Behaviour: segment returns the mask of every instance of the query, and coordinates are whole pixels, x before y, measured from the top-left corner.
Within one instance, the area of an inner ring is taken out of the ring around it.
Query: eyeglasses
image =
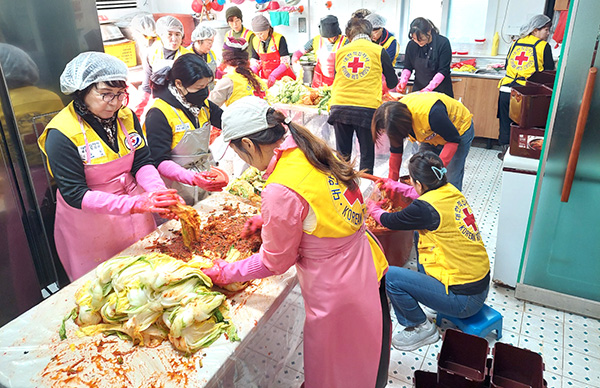
[[[129,97],[129,95],[127,91],[123,91],[116,94],[114,93],[101,93],[97,92],[101,97],[103,101],[108,103],[112,102],[116,97],[118,99],[117,100],[121,102],[127,98]]]

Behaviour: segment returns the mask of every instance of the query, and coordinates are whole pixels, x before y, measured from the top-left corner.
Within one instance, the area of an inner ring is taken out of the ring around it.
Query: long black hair
[[[440,157],[436,154],[430,151],[425,151],[414,154],[409,161],[408,170],[412,179],[421,183],[427,191],[434,190],[448,183],[447,178],[446,170]]]
[[[421,17],[417,17],[411,22],[409,30],[408,37],[411,41],[413,39],[413,35],[418,40],[422,40],[423,36],[431,35],[433,37],[434,34],[439,34],[439,31],[435,25],[428,19]]]
[[[214,74],[206,62],[197,55],[192,53],[188,53],[177,58],[174,62],[171,68],[165,67],[153,73],[151,77],[151,88],[156,89],[161,87],[165,87],[170,83],[174,83],[176,79],[179,79],[184,87],[186,88],[192,85],[202,78],[210,78],[210,83],[214,78]]]

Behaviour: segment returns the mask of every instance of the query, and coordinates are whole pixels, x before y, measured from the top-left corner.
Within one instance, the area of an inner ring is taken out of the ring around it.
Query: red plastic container
[[[514,86],[511,91],[509,113],[510,119],[517,123],[521,127],[525,128],[538,127],[545,127],[549,110],[550,103],[552,95],[552,89],[542,85],[535,85],[533,86]]]
[[[545,131],[543,128],[524,128],[512,124],[511,129],[510,144],[509,151],[511,155],[535,159],[539,159],[540,157],[543,144]]]
[[[437,379],[437,374],[433,372],[424,371],[420,370],[414,371],[414,378],[413,376],[414,383],[413,388],[438,388]]]
[[[438,383],[442,386],[456,388],[483,388],[485,385],[487,356],[489,352],[488,343],[486,339],[465,333],[452,329],[447,329],[445,333],[441,349],[438,358]]]
[[[545,384],[543,377],[544,367],[542,357],[538,354],[526,349],[519,348],[508,344],[498,342],[494,345],[493,354],[493,360],[490,375],[491,377],[490,386],[494,388],[544,388]]]

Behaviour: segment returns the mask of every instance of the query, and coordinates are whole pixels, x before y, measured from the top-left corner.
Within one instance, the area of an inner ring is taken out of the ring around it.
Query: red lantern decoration
[[[193,11],[197,13],[201,13],[203,8],[203,6],[201,2],[197,0],[194,0],[191,6]]]
[[[210,4],[211,4],[211,9],[217,12],[219,12],[223,10],[225,5],[219,4],[217,0],[212,0]]]
[[[332,7],[332,2],[330,1],[326,1],[326,2],[325,4],[328,10]]]

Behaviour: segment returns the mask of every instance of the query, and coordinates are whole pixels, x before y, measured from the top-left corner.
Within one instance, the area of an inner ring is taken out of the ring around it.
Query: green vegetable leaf
[[[67,314],[63,320],[61,326],[59,330],[59,335],[61,340],[65,340],[67,338],[66,333],[66,329],[65,325],[67,320],[71,319],[75,319],[77,317],[77,313],[78,309],[76,306],[69,314]]]

